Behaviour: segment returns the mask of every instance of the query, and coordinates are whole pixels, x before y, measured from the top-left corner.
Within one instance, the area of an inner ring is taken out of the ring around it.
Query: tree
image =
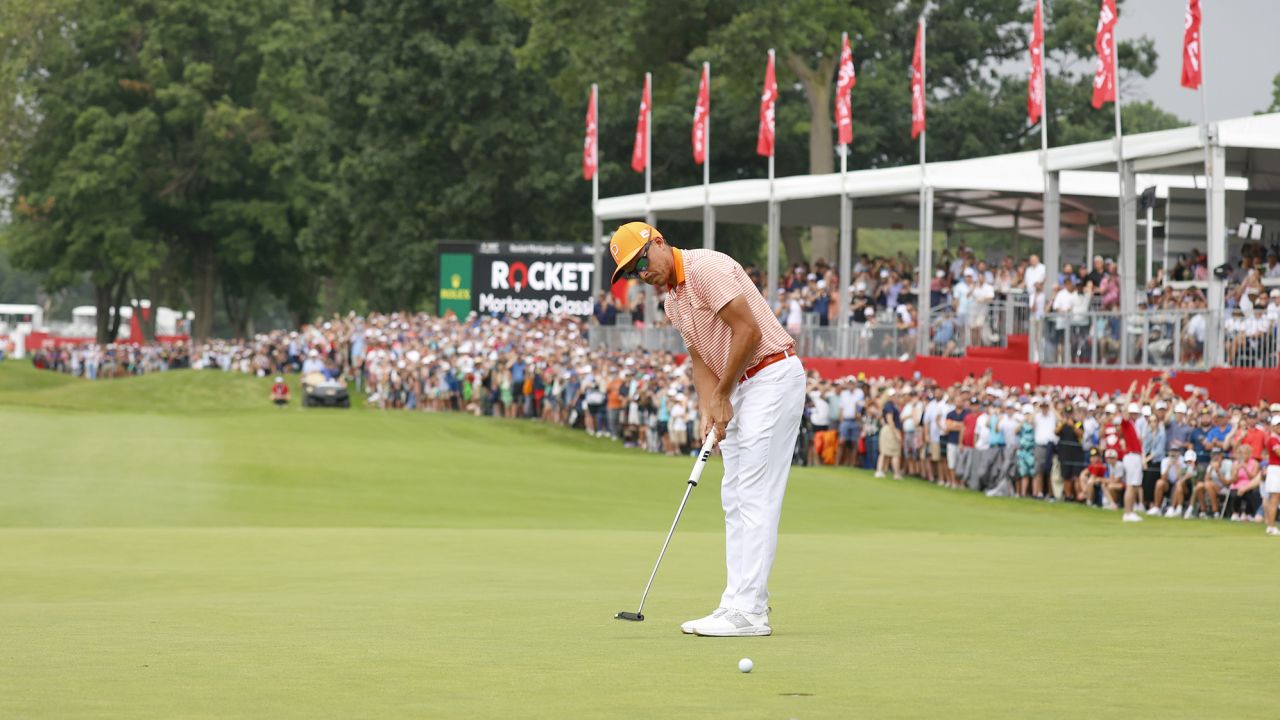
[[[825,0],[797,0],[793,2],[705,0],[683,3],[649,0],[621,4],[572,0],[507,0],[531,22],[528,39],[517,54],[524,65],[548,75],[565,102],[580,102],[584,88],[592,81],[601,83],[602,194],[637,191],[625,164],[629,155],[639,78],[646,69],[654,72],[654,182],[657,187],[698,183],[700,174],[683,152],[673,154],[658,148],[685,147],[699,63],[713,60],[712,178],[761,177],[765,166],[754,157],[756,111],[766,49],[776,47],[779,57],[778,174],[832,172],[835,160],[832,115],[834,72],[840,32],[850,32],[858,78],[853,97],[855,135],[849,160],[850,168],[884,167],[917,162],[917,144],[910,139],[910,87],[907,75],[922,1],[871,0],[853,5]],[[963,3],[935,3],[929,15],[928,76],[929,158],[936,160],[957,159],[1038,147],[1038,129],[1025,124],[1026,54],[1032,8],[1020,0],[974,0]],[[1105,138],[1111,134],[1111,115],[1089,107],[1097,0],[1050,0],[1048,31],[1050,140],[1057,145]],[[1120,43],[1122,72],[1148,76],[1154,71],[1156,55],[1149,39]],[[814,256],[835,257],[834,234],[829,230],[814,231]],[[662,28],[661,43],[653,42],[654,28]],[[1138,116],[1155,121],[1152,113],[1139,110]]]
[[[47,289],[57,290],[73,286],[86,271],[94,289],[98,341],[113,341],[122,320],[115,310],[126,298],[132,276],[149,270],[155,264],[155,233],[147,227],[144,201],[149,181],[146,169],[154,164],[157,117],[134,100],[126,85],[138,58],[131,50],[128,15],[107,6],[90,4],[76,13],[74,40],[61,28],[50,26],[51,35],[60,38],[43,44],[28,60],[38,60],[38,69],[30,64],[17,75],[28,118],[38,116],[29,134],[21,134],[10,170],[17,186],[8,243],[16,267],[45,272]]]
[[[1280,73],[1278,73],[1273,80],[1273,97],[1269,112],[1280,112]]]

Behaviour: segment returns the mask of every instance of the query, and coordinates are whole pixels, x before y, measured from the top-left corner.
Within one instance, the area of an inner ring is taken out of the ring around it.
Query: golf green
[[[1122,526],[1116,513],[977,496],[845,470],[796,468],[791,477],[772,589],[774,637],[718,640],[680,635],[677,625],[714,607],[723,582],[718,460],[705,473],[660,572],[641,624],[614,621],[614,612],[634,609],[681,494],[692,460],[657,457],[542,424],[426,413],[268,408],[266,380],[184,371],[97,384],[73,380],[9,361],[0,372],[0,717],[831,718],[1133,718],[1276,717],[1273,674],[1280,626],[1280,544],[1253,525],[1171,519]],[[755,660],[752,674],[737,672],[742,656]]]

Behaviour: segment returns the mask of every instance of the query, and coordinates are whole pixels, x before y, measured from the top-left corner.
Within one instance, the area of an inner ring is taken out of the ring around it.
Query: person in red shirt
[[[271,390],[271,398],[273,403],[278,407],[283,407],[288,403],[289,397],[289,388],[282,376],[277,376]]]
[[[1117,412],[1111,421],[1118,426],[1123,449],[1121,456],[1124,472],[1125,489],[1123,522],[1138,522],[1142,519],[1133,508],[1139,500],[1142,490],[1142,479],[1145,462],[1143,457],[1141,439],[1134,423],[1131,419],[1123,417]],[[1140,406],[1134,402],[1128,402],[1127,412],[1133,417],[1140,416]]]
[[[1266,470],[1264,488],[1268,494],[1265,507],[1266,534],[1273,536],[1280,536],[1280,530],[1276,528],[1277,510],[1280,505],[1280,413],[1270,417],[1270,432],[1266,442],[1268,464]]]
[[[960,460],[957,464],[961,475],[960,481],[962,485],[968,485],[974,489],[978,487],[972,482],[985,469],[973,467],[975,458],[976,425],[982,410],[979,404],[977,396],[972,396],[969,401],[968,413],[962,422]]]

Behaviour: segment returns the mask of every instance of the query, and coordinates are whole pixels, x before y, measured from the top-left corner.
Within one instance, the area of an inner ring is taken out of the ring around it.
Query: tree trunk
[[[112,342],[118,337],[120,328],[123,322],[123,318],[122,314],[119,310],[124,304],[127,290],[131,273],[124,273],[119,276],[118,282],[115,285],[112,301],[112,305],[116,310],[110,317],[110,325],[108,332]],[[131,341],[136,339],[130,337]]]
[[[835,68],[836,57],[825,56],[818,61],[816,68],[810,68],[798,54],[788,53],[785,58],[789,69],[799,78],[810,108],[809,141],[809,174],[827,174],[835,172],[832,107],[832,79]],[[811,252],[813,260],[822,259],[831,264],[838,262],[838,228],[826,226],[813,226],[811,230]]]
[[[215,311],[215,293],[217,285],[217,271],[216,242],[212,237],[201,235],[194,238],[192,277],[192,307],[195,317],[193,323],[193,340],[200,341],[206,340],[211,336]]]
[[[781,279],[785,279],[795,265],[804,263],[804,256],[800,241],[800,227],[789,226],[781,228],[781,241],[786,254],[787,266],[781,271]]]
[[[250,336],[250,321],[254,304],[255,288],[251,287],[244,293],[244,297],[237,299],[224,282],[222,287],[226,312],[233,329],[233,333],[236,338],[243,339]]]
[[[113,295],[112,282],[102,283],[94,283],[94,292],[96,315],[96,342],[102,346],[115,340],[110,336],[111,310]]]

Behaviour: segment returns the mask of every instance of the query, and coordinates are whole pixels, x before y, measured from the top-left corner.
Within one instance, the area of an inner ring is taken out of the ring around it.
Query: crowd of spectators
[[[53,370],[92,380],[137,375],[191,366],[189,350],[187,343],[158,343],[150,345],[118,344],[76,344],[37,349],[31,353],[31,361],[36,368]]]

